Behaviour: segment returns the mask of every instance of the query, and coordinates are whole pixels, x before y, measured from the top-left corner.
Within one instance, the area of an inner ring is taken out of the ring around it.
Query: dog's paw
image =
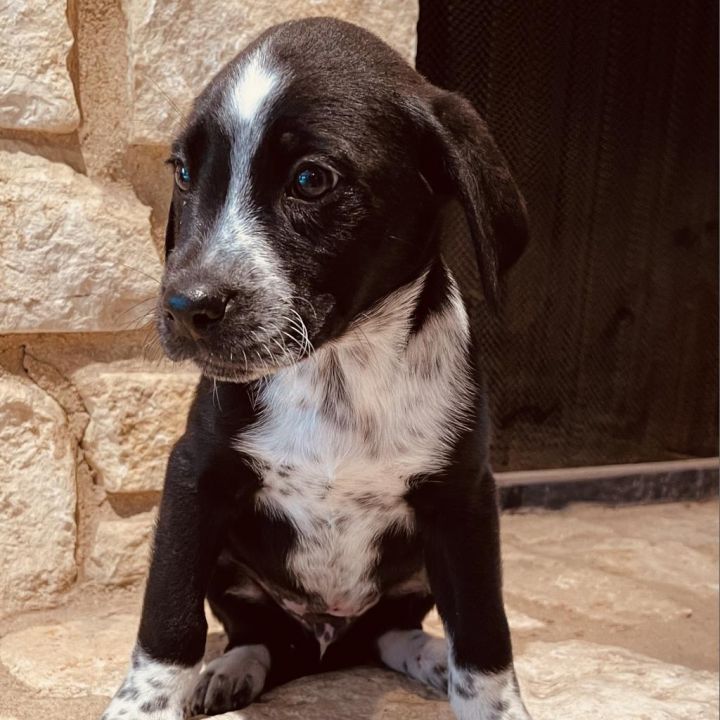
[[[451,704],[458,720],[531,720],[522,700],[513,668],[497,673],[483,673],[453,666],[450,673],[449,692]]]
[[[265,645],[236,646],[210,662],[203,671],[190,697],[188,708],[190,716],[201,714],[214,715],[240,709],[252,703],[262,692],[270,665],[270,655]]]
[[[445,639],[432,636],[419,629],[417,630],[396,630],[386,633],[379,638],[378,645],[382,661],[389,667],[441,692],[447,693],[448,677],[448,647]]]
[[[158,661],[151,658],[137,647],[132,656],[132,664],[122,685],[112,699],[100,720],[185,720],[184,708],[188,690],[193,684],[198,671],[194,668],[186,668]]]
[[[170,695],[160,688],[143,692],[128,678],[118,691],[101,717],[101,720],[184,720],[183,703],[175,701]]]
[[[140,702],[128,701],[115,697],[102,715],[100,720],[184,720],[185,716],[182,707],[170,706],[169,698],[163,695],[159,695],[151,699]]]

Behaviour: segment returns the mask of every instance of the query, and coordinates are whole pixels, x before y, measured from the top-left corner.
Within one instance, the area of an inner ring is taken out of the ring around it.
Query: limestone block
[[[592,720],[616,718],[627,720],[717,720],[717,674],[664,663],[623,649],[576,641],[555,643],[534,642],[525,654],[516,660],[516,667],[527,706],[535,720]],[[243,711],[219,716],[225,720],[291,720],[308,717],[317,720],[403,718],[418,720],[450,720],[454,717],[446,700],[434,698],[417,685],[409,685],[399,676],[363,668],[348,673],[324,675],[299,680],[277,689],[265,696],[266,703],[253,705]]]
[[[630,627],[650,619],[679,620],[691,616],[690,605],[680,604],[670,595],[633,577],[625,577],[606,572],[588,565],[583,556],[574,556],[572,546],[568,548],[564,557],[558,557],[519,550],[506,541],[504,548],[504,592],[511,603],[517,599],[562,613],[569,612],[606,624]]]
[[[714,499],[699,503],[695,502],[686,504],[670,503],[623,508],[621,512],[612,508],[599,508],[591,506],[573,508],[573,512],[581,517],[588,517],[591,521],[620,536],[642,537],[656,544],[661,545],[671,540],[681,539],[683,545],[711,554],[717,559],[718,551],[717,539],[720,532],[720,517],[718,510],[717,501]]]
[[[512,632],[527,632],[536,631],[546,627],[546,623],[540,620],[510,607],[506,606],[506,613],[509,626]]]
[[[76,538],[75,510],[76,506],[75,461],[71,435],[61,408],[54,400],[36,386],[9,375],[1,375],[0,380],[0,579],[0,615],[16,611],[47,607],[53,605],[61,593],[69,588],[76,575],[74,554]]]
[[[516,610],[506,605],[505,609],[510,628],[513,633],[520,633],[536,631],[546,627],[546,623],[538,619]],[[433,608],[424,619],[423,626],[426,632],[439,636],[444,635],[444,629],[442,621],[436,608]]]
[[[225,0],[121,0],[128,21],[131,95],[132,101],[131,143],[165,144],[169,142],[180,121],[178,109],[184,113],[193,98],[219,69],[263,30],[278,22],[312,16],[334,16],[366,27],[380,36],[413,63],[415,55],[418,0],[285,0],[281,3],[270,0],[247,2]]]
[[[115,331],[129,329],[138,324],[140,317],[152,308],[161,271],[160,260],[151,240],[149,219],[150,209],[142,205],[129,190],[117,185],[96,183],[65,165],[27,154],[0,152],[0,225],[4,228],[0,244],[0,333],[25,332]]]
[[[128,665],[137,630],[138,619],[135,615],[107,613],[107,616],[91,616],[56,624],[33,626],[8,634],[0,640],[0,661],[14,677],[35,690],[39,696],[62,698],[84,697],[88,695],[112,696],[120,684]]]
[[[503,554],[506,569],[505,590],[509,596],[561,612],[567,611],[606,624],[632,626],[653,617],[663,619],[683,619],[691,614],[693,599],[687,596],[687,604],[678,601],[691,587],[693,594],[711,596],[717,594],[717,549],[689,547],[684,540],[692,530],[675,533],[665,525],[664,533],[648,539],[656,530],[638,514],[657,515],[656,508],[624,508],[622,513],[606,508],[576,508],[571,512],[506,515],[502,517],[504,547]],[[678,524],[684,521],[683,515],[676,512]],[[675,534],[683,538],[682,543],[672,538]],[[671,591],[674,584],[680,592]]]
[[[626,575],[651,583],[692,589],[693,593],[716,597],[718,592],[717,568],[718,564],[718,522],[717,507],[712,503],[693,505],[693,513],[680,513],[675,505],[645,506],[625,509],[622,516],[608,508],[593,508],[593,524],[574,517],[563,521],[563,526],[578,528],[595,528],[594,532],[574,532],[571,537],[542,537],[546,553],[561,555],[570,546],[575,554],[585,557],[594,566],[611,573]],[[530,537],[523,539],[531,545],[538,540],[534,527]],[[577,508],[574,513],[581,518],[589,512],[590,508]]]
[[[361,718],[365,720],[456,720],[447,699],[438,695],[398,673],[372,668],[359,668],[346,672],[330,673],[307,677],[277,688],[264,695],[262,703],[255,703],[239,712],[233,712],[217,716],[225,720],[357,720]]]
[[[73,86],[67,67],[67,58],[73,43],[73,37],[67,21],[67,0],[47,0],[41,3],[30,0],[12,0],[0,4],[0,127],[28,129],[62,133],[70,132],[78,127],[80,117]]]
[[[97,473],[99,482],[111,493],[149,492],[161,490],[168,456],[173,444],[183,433],[188,409],[198,377],[196,373],[183,370],[127,370],[119,363],[89,365],[74,374],[73,380],[90,415],[90,420],[83,439],[83,448],[87,459]]]
[[[690,669],[682,666],[665,663],[624,649],[579,641],[554,643],[533,642],[516,662],[516,668],[529,710],[535,720],[597,720],[601,718],[621,718],[625,720],[717,720],[718,673]]]
[[[600,718],[631,720],[717,720],[717,673],[666,663],[620,648],[573,640],[557,642],[534,642],[516,660],[516,667],[526,704],[535,720],[596,720]],[[14,677],[41,697],[75,698],[113,694],[123,676],[134,640],[138,620],[135,615],[108,611],[50,625],[34,626],[9,633],[0,642],[0,661]],[[227,720],[341,720],[399,718],[407,720],[453,720],[447,700],[396,673],[374,668],[358,668],[343,672],[302,678],[264,694],[263,702],[221,717]]]
[[[61,613],[61,619],[52,623],[33,625],[8,633],[0,639],[0,670],[5,669],[16,679],[32,690],[35,697],[58,698],[81,698],[91,696],[112,696],[121,684],[129,663],[139,624],[139,616],[117,608],[118,603],[104,601],[94,610],[83,610],[79,619],[66,618],[67,613]],[[101,713],[79,715],[62,712],[65,706],[59,705],[57,713],[51,713],[50,718],[98,718]],[[209,617],[210,630],[217,628],[217,621]],[[0,713],[0,720],[13,720],[4,717]]]
[[[155,512],[145,512],[126,518],[118,518],[99,521],[90,556],[86,566],[86,576],[88,580],[107,586],[121,586],[130,584],[144,578],[147,571],[150,555],[150,548]]]

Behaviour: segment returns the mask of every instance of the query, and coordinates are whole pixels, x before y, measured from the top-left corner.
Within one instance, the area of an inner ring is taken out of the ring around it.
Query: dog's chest
[[[283,519],[293,526],[297,539],[288,556],[287,568],[294,580],[313,601],[312,611],[342,616],[357,616],[380,598],[374,572],[382,552],[382,536],[388,531],[413,534],[414,516],[405,498],[409,481],[416,475],[430,473],[445,465],[451,438],[462,406],[465,374],[456,337],[452,350],[432,345],[431,337],[413,336],[411,343],[403,344],[407,336],[390,322],[378,329],[365,328],[363,335],[371,341],[348,339],[342,345],[323,349],[304,362],[275,375],[262,392],[260,421],[239,437],[238,448],[251,458],[263,483],[255,498],[258,510]],[[297,607],[297,600],[285,604],[298,615],[311,608]]]

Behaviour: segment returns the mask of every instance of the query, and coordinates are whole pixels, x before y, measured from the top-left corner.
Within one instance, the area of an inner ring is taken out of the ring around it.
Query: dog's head
[[[432,86],[381,41],[359,27],[327,18],[279,24],[262,35],[215,77],[196,101],[183,131],[172,146],[175,186],[166,233],[166,265],[159,308],[158,329],[167,354],[174,359],[193,358],[210,377],[246,381],[301,358],[310,348],[333,339],[384,296],[420,275],[439,251],[435,225],[440,208],[451,197],[460,201],[466,213],[487,297],[496,303],[498,273],[520,254],[527,238],[523,201],[485,125],[465,99]]]

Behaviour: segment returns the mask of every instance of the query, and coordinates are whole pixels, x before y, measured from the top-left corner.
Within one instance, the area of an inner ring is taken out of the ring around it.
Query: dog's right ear
[[[165,259],[167,260],[168,256],[175,246],[175,235],[176,229],[175,225],[176,219],[175,214],[174,199],[171,200],[165,234]]]

